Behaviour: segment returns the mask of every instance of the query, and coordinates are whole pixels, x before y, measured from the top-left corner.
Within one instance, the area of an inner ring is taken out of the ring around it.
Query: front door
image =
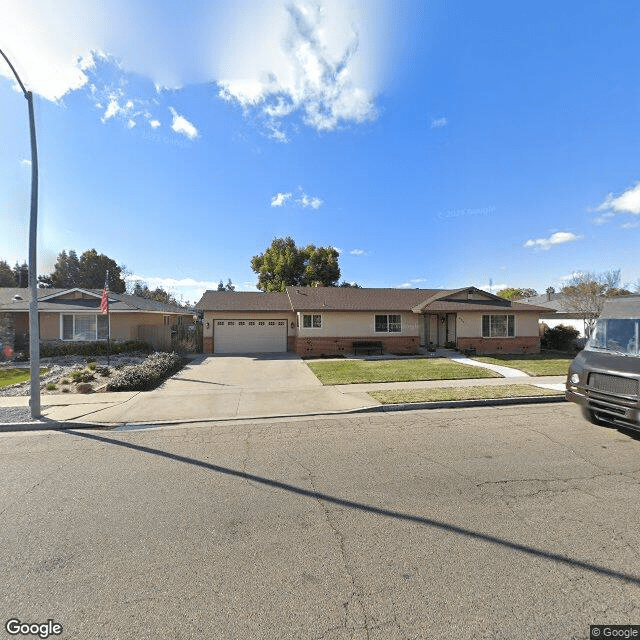
[[[456,342],[456,313],[433,313],[425,315],[425,342],[428,346],[431,343],[438,347],[444,347],[449,343]]]

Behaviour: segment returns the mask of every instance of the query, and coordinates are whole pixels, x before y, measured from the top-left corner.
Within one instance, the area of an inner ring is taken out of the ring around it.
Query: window
[[[515,315],[484,315],[482,318],[482,337],[488,338],[505,337],[514,337],[515,333]]]
[[[303,320],[303,328],[322,328],[322,318],[321,314],[303,314],[302,318]]]
[[[63,314],[61,324],[61,335],[63,340],[68,341],[86,341],[107,340],[109,336],[109,323],[108,316],[100,314]]]
[[[384,314],[375,316],[375,332],[392,332],[397,333],[401,332],[401,314]]]

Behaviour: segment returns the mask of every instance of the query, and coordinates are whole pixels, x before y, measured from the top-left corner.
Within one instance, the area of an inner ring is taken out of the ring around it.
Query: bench
[[[355,355],[359,355],[359,352],[365,355],[370,355],[374,354],[383,355],[383,346],[382,342],[378,341],[355,341],[351,344]]]

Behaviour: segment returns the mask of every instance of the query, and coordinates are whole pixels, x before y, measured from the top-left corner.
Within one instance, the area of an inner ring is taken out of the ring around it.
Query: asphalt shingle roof
[[[42,311],[78,311],[99,308],[102,291],[97,289],[85,290],[97,296],[91,299],[56,299],[55,297],[74,290],[72,289],[38,289],[38,308]],[[114,312],[123,311],[138,311],[159,312],[175,314],[190,314],[190,310],[136,296],[109,292],[110,310]],[[31,298],[31,290],[27,288],[0,288],[0,311],[28,311]],[[43,298],[51,298],[44,301]]]
[[[223,292],[212,290],[208,290],[203,295],[201,299],[194,307],[198,310],[239,311],[255,312],[262,311],[292,311],[288,297],[285,293],[275,292]]]
[[[374,288],[320,287],[299,287],[291,286],[286,288],[286,293],[230,292],[207,291],[196,305],[196,309],[214,311],[256,312],[261,311],[302,311],[411,311],[418,312],[463,310],[468,311],[494,310],[498,308],[519,311],[542,311],[539,307],[509,301],[493,296],[484,300],[446,299],[451,295],[469,290],[475,292],[481,291],[474,288],[456,289],[408,289]]]

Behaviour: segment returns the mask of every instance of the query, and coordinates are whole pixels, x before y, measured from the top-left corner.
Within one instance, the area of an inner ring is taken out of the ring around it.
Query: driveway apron
[[[365,394],[345,394],[335,388],[323,386],[300,358],[294,354],[270,354],[209,356],[197,358],[156,390],[139,394],[121,404],[76,417],[89,421],[112,424],[209,420],[239,418],[251,418],[304,415],[347,411],[378,404]],[[75,419],[69,415],[65,419]]]

